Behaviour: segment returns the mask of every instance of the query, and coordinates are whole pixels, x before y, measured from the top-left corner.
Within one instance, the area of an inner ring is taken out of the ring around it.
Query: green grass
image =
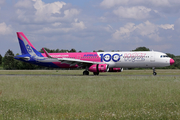
[[[3,70],[3,68],[0,64],[0,70]]]
[[[42,120],[47,119],[79,119],[102,119],[114,119],[180,119],[180,76],[157,76],[155,77],[151,75],[152,71],[125,71],[121,73],[104,73],[99,76],[82,76],[82,71],[62,71],[48,71],[48,74],[52,73],[65,74],[69,74],[69,76],[12,76],[0,75],[0,119],[38,119]],[[178,75],[180,71],[176,70],[168,71],[170,70],[158,70],[160,75],[162,71],[169,75],[174,74]],[[46,71],[37,71],[35,73],[32,71],[19,71],[18,70],[19,74],[25,73],[32,74],[39,74],[42,72],[42,74],[46,74]],[[127,75],[141,74],[151,76],[129,76]],[[17,71],[9,71],[8,74],[16,73]],[[5,73],[4,71],[0,71],[1,72]]]

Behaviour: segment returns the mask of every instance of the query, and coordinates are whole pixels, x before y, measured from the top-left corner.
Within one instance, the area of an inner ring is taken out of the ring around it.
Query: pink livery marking
[[[50,56],[54,58],[67,58],[78,59],[88,61],[101,62],[101,58],[102,57],[98,56],[97,52],[86,52],[88,53],[84,52],[86,53],[49,53]],[[49,57],[44,53],[41,54],[45,57]]]
[[[146,53],[125,53],[124,56],[124,60],[127,61],[133,61],[131,62],[138,61],[144,61],[145,59]]]
[[[94,72],[107,72],[109,69],[107,64],[101,64],[97,66],[95,63],[94,65],[93,65],[89,67],[89,71]]]
[[[17,35],[19,39],[23,41],[23,38],[22,37],[24,37],[25,39],[31,47],[35,49],[35,47],[31,43],[24,34],[23,32],[17,32]],[[23,36],[21,37],[21,36]]]
[[[66,63],[61,64],[60,62],[52,62],[52,63],[61,68],[77,68],[78,66],[79,65],[71,66],[68,64],[64,64]]]

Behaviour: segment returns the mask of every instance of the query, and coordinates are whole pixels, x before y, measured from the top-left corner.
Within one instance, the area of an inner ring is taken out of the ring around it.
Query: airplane
[[[17,35],[22,55],[18,55],[14,57],[16,59],[21,61],[30,63],[42,66],[57,68],[84,68],[83,75],[89,75],[89,72],[93,72],[94,75],[99,75],[100,72],[122,72],[124,67],[125,68],[152,68],[153,70],[153,76],[157,75],[156,71],[155,70],[156,67],[163,67],[173,65],[175,61],[164,53],[155,51],[135,51],[113,52],[90,52],[68,53],[49,53],[43,48],[44,53],[39,53],[24,34],[23,32],[17,32]]]

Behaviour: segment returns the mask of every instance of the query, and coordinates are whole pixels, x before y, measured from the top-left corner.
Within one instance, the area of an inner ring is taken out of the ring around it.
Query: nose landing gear
[[[155,71],[155,67],[151,68],[153,69],[153,75],[156,76],[157,74]]]

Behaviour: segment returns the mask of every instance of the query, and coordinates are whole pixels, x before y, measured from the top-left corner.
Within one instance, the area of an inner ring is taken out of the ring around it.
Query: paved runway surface
[[[85,75],[80,75],[76,74],[78,75],[72,74],[73,75],[67,74],[69,75],[61,74],[56,75],[58,74],[55,75],[51,74],[53,75],[49,74],[47,75],[41,74],[0,74],[0,76],[83,76]],[[102,74],[97,76],[134,76],[138,77],[145,76],[145,77],[154,76],[152,75],[104,75]],[[165,77],[163,76],[172,77],[180,77],[180,75],[157,75],[153,77]],[[91,76],[96,76],[94,75],[88,75]]]

